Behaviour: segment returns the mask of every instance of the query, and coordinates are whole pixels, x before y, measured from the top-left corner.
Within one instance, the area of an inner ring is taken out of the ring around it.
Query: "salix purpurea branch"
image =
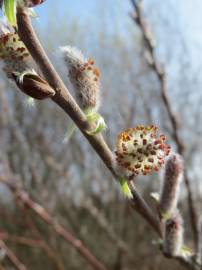
[[[8,248],[6,244],[5,244],[3,240],[0,240],[0,247],[2,250],[2,252],[5,252],[5,255],[13,265],[16,269],[21,270],[27,270],[27,268],[18,258],[13,252],[10,248]]]
[[[130,15],[134,21],[138,26],[141,30],[144,42],[145,47],[149,55],[147,61],[152,70],[155,72],[160,83],[161,97],[164,105],[167,111],[172,127],[172,136],[175,142],[177,147],[178,153],[184,156],[184,151],[185,149],[179,134],[179,127],[178,122],[176,116],[173,111],[172,106],[168,94],[167,75],[165,70],[158,62],[155,56],[155,44],[150,30],[148,24],[145,19],[143,14],[142,5],[142,1],[137,0],[130,0],[134,8],[134,13]],[[197,223],[197,215],[194,203],[194,200],[189,179],[185,168],[184,174],[184,178],[187,191],[188,195],[188,201],[190,217],[195,246],[197,248],[198,244],[199,236],[197,228],[198,227]]]
[[[77,250],[81,256],[83,256],[86,261],[92,266],[92,268],[99,270],[105,270],[109,269],[94,256],[82,242],[82,241],[73,236],[71,233],[52,217],[50,213],[42,206],[33,200],[31,198],[27,192],[23,190],[18,188],[14,183],[7,180],[7,177],[3,178],[1,178],[0,181],[3,183],[12,191],[16,198],[18,200],[25,206],[29,208],[35,213],[46,223],[52,227],[56,233]]]
[[[68,90],[62,81],[48,58],[37,37],[31,24],[30,18],[29,17],[24,9],[20,9],[17,14],[18,29],[18,33],[20,37],[26,46],[33,58],[36,62],[42,71],[44,76],[48,82],[55,91],[56,92],[52,99],[55,103],[59,105],[71,118],[75,123],[84,135],[95,150],[98,155],[103,161],[107,167],[115,177],[116,179],[120,178],[114,168],[114,164],[115,160],[113,154],[108,147],[103,138],[100,134],[93,136],[89,135],[87,131],[93,129],[87,120],[85,115],[70,94]],[[136,211],[146,219],[159,235],[161,235],[161,230],[159,221],[155,215],[152,212],[150,208],[136,189],[131,185],[133,196],[130,200],[131,205],[136,209]]]

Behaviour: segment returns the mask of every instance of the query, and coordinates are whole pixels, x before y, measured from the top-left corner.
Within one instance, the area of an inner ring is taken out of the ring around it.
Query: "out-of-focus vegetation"
[[[34,199],[46,207],[60,222],[81,239],[94,254],[114,270],[125,269],[163,269],[170,269],[171,262],[163,257],[153,242],[155,236],[141,218],[131,212],[115,184],[111,179],[112,177],[80,133],[76,132],[67,144],[63,144],[64,135],[70,123],[65,114],[49,101],[37,102],[33,108],[26,105],[26,97],[4,78],[1,72],[0,88],[0,175],[16,176],[17,185],[25,187]],[[108,128],[104,135],[113,150],[117,133],[126,128],[140,124],[157,124],[167,136],[169,143],[175,148],[170,136],[171,130],[167,114],[161,100],[158,81],[155,75],[146,64],[141,35],[126,12],[121,17],[109,12],[113,8],[111,0],[97,3],[100,7],[94,15],[99,17],[99,23],[92,17],[83,21],[68,16],[68,6],[64,5],[67,10],[67,15],[57,20],[57,9],[52,8],[49,12],[48,21],[38,28],[38,32],[53,62],[67,83],[67,74],[57,53],[53,53],[59,45],[75,45],[83,51],[85,55],[93,57],[101,71],[102,89],[102,101],[101,112],[107,122]],[[173,15],[168,14],[166,18],[157,15],[161,14],[161,5],[153,7],[149,3],[145,10],[158,38],[157,54],[163,61],[168,72],[169,93],[174,110],[179,117],[181,134],[186,144],[186,166],[191,179],[195,198],[198,202],[202,192],[200,184],[201,140],[200,134],[202,130],[201,107],[202,94],[199,68],[192,60],[191,56],[187,51],[187,41],[184,37],[184,32],[172,25]],[[1,184],[0,189],[0,232],[7,232],[11,236],[5,241],[29,269],[91,269],[74,249],[57,236],[54,231],[30,211],[14,200],[13,195]],[[156,174],[137,179],[137,185],[152,203],[149,193],[158,190],[161,177]],[[186,227],[190,226],[187,210],[186,193],[182,186],[181,206],[184,212]],[[42,241],[42,247],[20,242],[19,237],[25,237]],[[180,265],[172,262],[172,269],[180,269]],[[187,234],[188,244],[192,246],[189,229]],[[117,1],[116,10],[121,9],[122,1]],[[3,264],[9,268],[9,262],[5,260]],[[114,231],[111,236],[108,229]],[[120,246],[120,240],[124,247]]]

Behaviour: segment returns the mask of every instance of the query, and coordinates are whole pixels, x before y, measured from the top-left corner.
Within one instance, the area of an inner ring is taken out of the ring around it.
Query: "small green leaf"
[[[90,123],[95,122],[98,118],[99,120],[100,115],[96,112],[91,111],[89,112],[85,112],[84,110],[84,112],[86,115],[87,119]]]
[[[194,254],[193,253],[192,249],[185,245],[183,245],[181,249],[182,254],[186,256],[190,256]]]
[[[164,221],[165,221],[171,218],[171,214],[166,212],[161,212],[161,216]]]
[[[128,185],[128,183],[126,179],[122,177],[120,177],[119,180],[121,187],[121,189],[125,196],[130,199],[133,198],[132,192],[131,191]]]
[[[90,135],[95,135],[100,133],[104,130],[107,128],[105,127],[107,127],[103,117],[100,114],[92,112],[88,114],[87,115],[87,121],[92,122],[96,122],[96,126],[94,130],[92,131],[88,131],[86,132]]]
[[[105,129],[106,129],[106,124],[103,117],[97,113],[91,111],[91,112],[86,113],[87,121],[91,122],[89,123],[96,122],[96,126],[94,130],[90,131],[87,131],[88,134],[93,136],[101,132]],[[71,123],[64,137],[63,142],[63,143],[67,143],[77,128],[77,126],[73,123],[75,122],[71,122]]]
[[[64,137],[63,142],[65,145],[67,143],[72,136],[75,131],[76,131],[77,127],[74,123],[75,122],[71,122],[69,127],[68,128],[68,129]]]
[[[4,0],[4,12],[6,17],[8,21],[12,26],[16,26],[17,25],[16,18],[16,0]]]

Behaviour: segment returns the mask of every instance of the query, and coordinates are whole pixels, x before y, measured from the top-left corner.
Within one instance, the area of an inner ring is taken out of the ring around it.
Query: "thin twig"
[[[107,220],[103,213],[99,211],[93,203],[92,200],[88,199],[83,205],[83,206],[87,211],[95,220],[98,225],[108,236],[111,241],[113,241],[120,250],[125,253],[128,252],[128,248],[126,243],[117,235],[111,225]]]
[[[150,55],[150,60],[147,61],[149,65],[157,76],[160,84],[161,96],[164,105],[167,111],[172,127],[172,136],[176,144],[178,152],[184,157],[184,149],[185,149],[179,134],[179,127],[178,122],[176,116],[173,111],[172,106],[168,94],[167,75],[163,67],[159,65],[159,64],[155,56],[155,45],[149,28],[142,11],[142,1],[130,0],[134,8],[135,13],[131,16],[133,20],[139,27],[141,31],[146,48]],[[198,240],[197,219],[197,215],[194,203],[194,201],[189,179],[186,171],[184,172],[184,178],[188,196],[188,201],[190,217],[195,246],[198,247]]]
[[[0,232],[0,239],[4,241],[9,241],[17,244],[24,245],[29,247],[33,247],[38,248],[43,250],[50,259],[52,259],[59,270],[63,270],[65,269],[60,260],[59,261],[56,255],[55,256],[55,251],[52,250],[46,243],[46,242],[40,239],[34,239],[26,237],[11,235],[6,232]]]
[[[27,270],[26,266],[20,262],[20,261],[17,257],[7,246],[4,242],[5,241],[0,240],[0,247],[5,250],[6,254],[6,255],[8,258],[12,263],[18,270]]]
[[[5,268],[1,265],[1,261],[0,264],[0,270],[6,270],[6,268]]]
[[[85,131],[92,128],[86,120],[86,117],[72,97],[52,65],[49,60],[39,41],[31,24],[30,18],[23,9],[19,9],[17,13],[18,33],[20,37],[26,46],[35,61],[39,66],[42,71],[44,76],[52,87],[56,90],[56,95],[52,99],[55,103],[61,107],[72,119],[79,128],[84,135],[108,168],[117,180],[118,177],[113,167],[114,161],[114,157],[101,135],[91,136]],[[133,191],[133,199],[131,200],[131,204],[139,214],[143,216],[159,235],[161,235],[161,230],[159,221],[153,213],[142,197],[135,188]]]

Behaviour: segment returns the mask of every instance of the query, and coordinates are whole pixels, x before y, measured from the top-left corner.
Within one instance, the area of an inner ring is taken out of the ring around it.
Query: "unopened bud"
[[[13,78],[16,83],[16,84],[20,90],[29,96],[36,99],[41,100],[51,97],[55,95],[55,92],[53,88],[43,79],[38,75],[34,73],[28,73],[28,72],[23,75],[23,79],[18,79],[21,78],[14,73],[13,74]]]
[[[161,193],[159,207],[160,214],[162,218],[169,218],[176,210],[178,201],[180,185],[182,179],[183,173],[183,163],[182,159],[178,154],[174,154],[167,160],[166,165],[164,177],[164,181]]]
[[[178,256],[180,253],[182,248],[183,242],[183,221],[181,216],[179,212],[176,212],[171,218],[166,220],[165,223],[164,232],[163,247],[163,251],[165,255],[169,257]]]

